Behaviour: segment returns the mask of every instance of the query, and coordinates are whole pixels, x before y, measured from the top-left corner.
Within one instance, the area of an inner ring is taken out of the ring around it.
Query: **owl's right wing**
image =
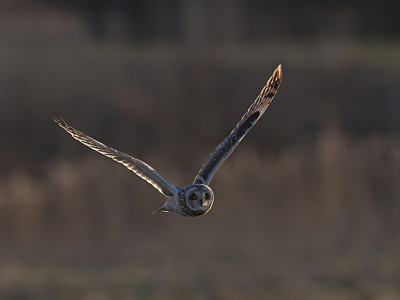
[[[196,183],[204,184],[208,185],[214,175],[223,162],[225,161],[244,137],[250,130],[256,122],[257,122],[268,107],[276,93],[278,89],[282,79],[281,65],[279,65],[277,69],[276,69],[259,95],[227,138],[218,146],[205,163],[200,170],[194,181]]]
[[[68,132],[74,138],[83,144],[100,153],[122,164],[152,185],[163,194],[168,197],[170,197],[178,193],[178,188],[170,183],[153,168],[144,162],[140,160],[118,151],[86,135],[70,126],[63,119],[59,120],[53,117],[53,119],[57,124]]]

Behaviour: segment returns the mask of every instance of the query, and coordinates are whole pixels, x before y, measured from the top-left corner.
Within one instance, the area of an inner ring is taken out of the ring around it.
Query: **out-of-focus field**
[[[0,44],[0,148],[0,299],[61,299],[105,300],[110,299],[196,299],[391,300],[400,299],[400,189],[399,88],[400,45],[334,40],[306,43],[297,42],[256,45],[195,48],[166,44],[106,43],[44,40],[39,42],[27,39],[7,39]],[[180,186],[188,185],[208,156],[236,124],[280,62],[283,66],[283,83],[271,107],[217,173],[211,184],[217,200],[209,214],[198,218],[185,218],[169,213],[150,214],[162,205],[165,198],[149,185],[125,168],[79,144],[54,123],[50,117],[61,116],[74,127],[111,146],[146,161],[173,183]]]
[[[288,148],[276,155],[265,155],[244,144],[221,169],[213,182],[217,200],[211,212],[202,218],[184,218],[171,214],[151,214],[162,202],[162,197],[127,171],[90,152],[77,162],[58,158],[51,162],[40,178],[31,177],[22,171],[15,171],[1,183],[2,252],[0,278],[1,295],[5,299],[244,299],[253,298],[308,299],[398,299],[400,279],[400,241],[398,235],[400,206],[398,202],[399,141],[392,138],[369,137],[356,141],[331,130],[319,137],[315,145]],[[177,182],[185,182],[184,170],[177,172],[169,161],[150,157],[150,161],[163,165],[162,170]]]

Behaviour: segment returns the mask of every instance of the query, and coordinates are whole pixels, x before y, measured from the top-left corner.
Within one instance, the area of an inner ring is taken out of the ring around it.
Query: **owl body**
[[[174,212],[184,216],[198,216],[206,214],[212,207],[214,200],[214,194],[212,190],[209,186],[210,181],[220,166],[229,156],[266,110],[274,97],[279,87],[282,77],[281,66],[279,65],[259,95],[230,134],[215,150],[204,164],[191,185],[179,188],[169,182],[160,174],[145,162],[110,147],[90,137],[68,125],[64,120],[53,118],[55,122],[69,133],[74,138],[83,144],[104,155],[122,164],[152,185],[164,195],[168,198],[164,205],[159,209],[154,212]]]

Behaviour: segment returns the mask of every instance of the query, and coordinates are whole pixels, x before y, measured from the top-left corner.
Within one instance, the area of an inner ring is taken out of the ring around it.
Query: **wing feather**
[[[229,156],[244,137],[261,117],[262,115],[268,107],[275,95],[281,83],[282,77],[281,65],[279,65],[262,90],[259,95],[227,138],[218,146],[205,163],[200,170],[194,181],[196,183],[207,184],[207,186],[220,166]]]
[[[144,162],[129,155],[112,148],[90,137],[68,125],[63,119],[58,119],[53,117],[53,119],[57,124],[68,132],[75,139],[94,150],[122,164],[152,185],[163,194],[169,198],[178,192],[178,188],[170,183],[153,168]]]

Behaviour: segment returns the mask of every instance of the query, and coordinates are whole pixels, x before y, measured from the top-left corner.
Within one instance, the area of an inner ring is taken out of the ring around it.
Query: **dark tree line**
[[[119,34],[127,38],[142,39],[167,39],[204,42],[223,39],[232,40],[262,39],[267,37],[294,38],[311,38],[326,34],[347,35],[356,35],[361,37],[378,36],[388,37],[400,35],[400,2],[396,0],[375,1],[371,0],[340,0],[336,1],[330,0],[323,1],[311,0],[302,1],[292,0],[269,1],[257,0],[168,0],[46,0],[49,5],[81,11],[87,15],[88,27],[93,35],[98,38],[106,38],[110,30],[110,22],[118,21],[119,27]]]

